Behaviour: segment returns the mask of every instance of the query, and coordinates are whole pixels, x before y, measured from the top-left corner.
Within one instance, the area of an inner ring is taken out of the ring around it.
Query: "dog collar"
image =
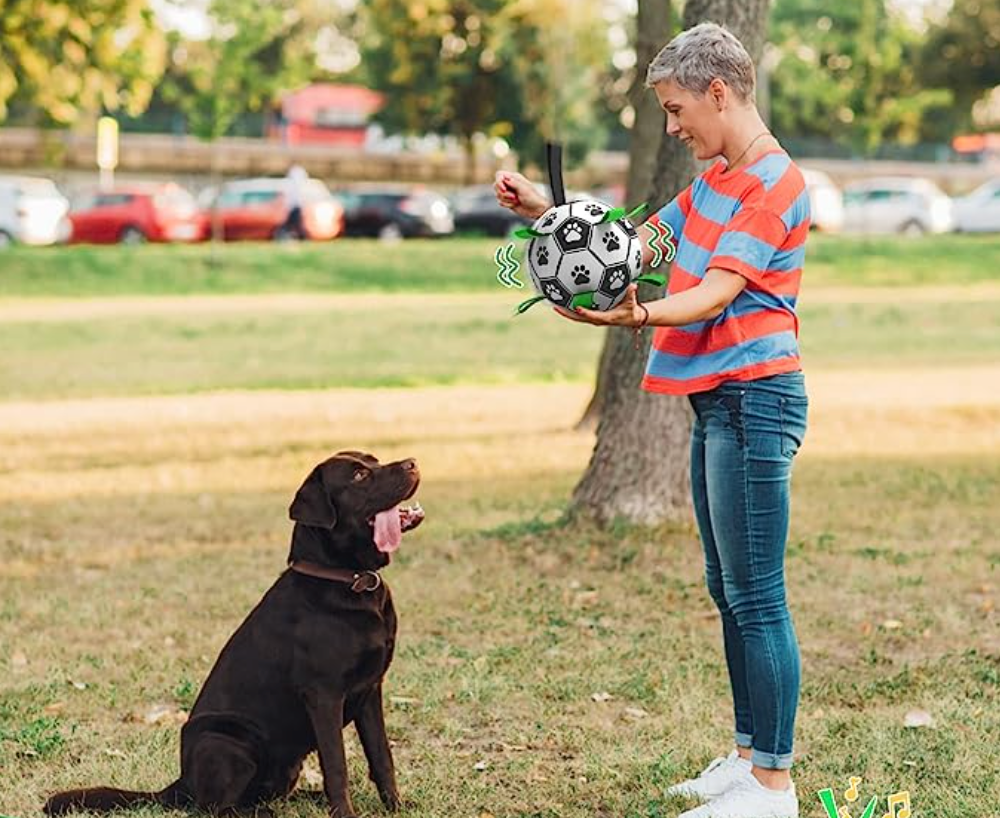
[[[384,584],[379,572],[369,570],[355,571],[348,569],[339,569],[326,567],[316,563],[305,561],[294,561],[289,563],[289,568],[298,573],[311,577],[347,583],[355,593],[374,592]]]

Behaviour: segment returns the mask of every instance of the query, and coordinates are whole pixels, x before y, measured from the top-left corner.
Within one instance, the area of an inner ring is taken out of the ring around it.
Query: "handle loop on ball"
[[[557,143],[546,143],[547,165],[551,192],[554,205],[559,206],[566,204],[565,191],[562,174],[562,147]]]

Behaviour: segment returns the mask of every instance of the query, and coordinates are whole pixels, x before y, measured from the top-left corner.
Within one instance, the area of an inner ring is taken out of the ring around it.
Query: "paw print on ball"
[[[558,212],[552,212],[547,215],[543,221],[540,226],[544,228],[550,227],[555,221],[558,216]]]
[[[543,246],[538,249],[536,256],[536,263],[540,266],[546,266],[549,262],[549,249]]]
[[[563,253],[586,248],[589,243],[592,226],[579,218],[572,217],[566,220],[554,234],[557,242]]]
[[[570,294],[558,280],[552,279],[547,279],[540,282],[542,294],[551,301],[560,305],[568,305],[571,298]]]
[[[611,252],[616,251],[620,248],[621,244],[617,236],[612,232],[607,232],[603,234],[602,239],[606,249]]]
[[[607,268],[604,273],[599,289],[601,292],[611,296],[616,296],[625,289],[629,282],[629,271],[625,264],[618,264]]]
[[[607,212],[605,208],[597,204],[591,204],[586,207],[587,213],[594,217],[603,216],[605,212]]]
[[[574,267],[571,274],[575,284],[579,286],[591,283],[590,282],[590,276],[589,272],[585,266],[581,264]]]

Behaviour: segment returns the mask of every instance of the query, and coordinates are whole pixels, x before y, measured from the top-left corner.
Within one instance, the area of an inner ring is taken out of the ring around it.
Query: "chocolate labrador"
[[[395,810],[400,803],[383,715],[382,682],[393,655],[397,621],[389,591],[378,571],[390,562],[404,532],[414,529],[425,517],[418,504],[411,509],[400,505],[415,494],[421,477],[414,459],[381,465],[372,455],[346,450],[316,466],[299,489],[288,511],[294,523],[288,567],[227,642],[202,688],[181,733],[181,770],[179,779],[159,792],[135,792],[103,787],[74,790],[53,795],[43,807],[50,816],[76,809],[107,811],[147,802],[169,807],[196,807],[213,812],[233,812],[289,795],[295,786],[306,754],[317,749],[331,816],[345,818],[355,814],[349,797],[342,729],[353,721],[360,738],[372,778],[387,809]]]

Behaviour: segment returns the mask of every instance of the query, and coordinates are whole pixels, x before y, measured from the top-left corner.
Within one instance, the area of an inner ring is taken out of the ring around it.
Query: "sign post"
[[[111,117],[104,116],[99,119],[97,125],[97,164],[100,171],[100,190],[107,191],[113,186],[114,176],[114,171],[118,163],[118,154],[119,132],[117,121]]]

